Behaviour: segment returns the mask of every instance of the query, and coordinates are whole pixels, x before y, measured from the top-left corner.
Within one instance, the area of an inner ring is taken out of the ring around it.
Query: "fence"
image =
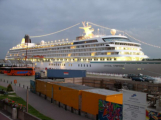
[[[103,88],[108,89],[115,90],[117,89],[117,85],[121,84],[122,88],[123,87],[126,85],[128,89],[138,91],[143,91],[160,92],[161,90],[161,84],[156,84],[145,82],[140,82],[128,80],[120,80],[116,79],[100,78],[89,77],[86,77],[82,78],[65,78],[65,82],[69,82],[71,83],[83,85],[99,88]]]

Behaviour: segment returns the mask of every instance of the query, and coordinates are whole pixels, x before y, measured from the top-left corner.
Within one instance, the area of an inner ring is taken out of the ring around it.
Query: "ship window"
[[[136,69],[139,70],[141,70],[141,68]]]
[[[76,42],[73,43],[76,44],[81,44],[88,43],[99,42],[96,40],[90,40],[86,41]]]
[[[114,41],[124,41],[129,42],[131,41],[127,38],[123,38],[115,37],[117,38],[114,37],[112,38],[103,38],[104,43],[105,42]],[[113,44],[112,42],[111,44]]]

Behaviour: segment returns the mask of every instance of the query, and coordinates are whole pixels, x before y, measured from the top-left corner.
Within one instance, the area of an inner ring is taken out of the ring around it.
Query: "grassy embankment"
[[[0,100],[7,98],[12,100],[20,104],[22,104],[26,106],[26,102],[21,98],[19,97],[14,93],[8,93],[8,95],[2,95],[0,96]],[[33,115],[43,120],[52,120],[52,119],[42,114],[35,109],[30,105],[28,105],[28,112]],[[2,86],[0,86],[0,89],[3,89],[5,92],[7,88],[6,88]]]

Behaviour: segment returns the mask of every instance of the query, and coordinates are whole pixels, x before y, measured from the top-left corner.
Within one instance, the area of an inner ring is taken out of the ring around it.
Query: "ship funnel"
[[[25,43],[31,43],[31,38],[30,40],[29,35],[26,34],[24,38],[25,39]]]
[[[111,29],[111,31],[110,31],[112,35],[115,35],[116,34],[116,30],[115,29]]]

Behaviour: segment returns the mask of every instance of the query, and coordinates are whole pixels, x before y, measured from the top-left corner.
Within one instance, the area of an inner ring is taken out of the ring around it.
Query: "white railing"
[[[94,75],[101,75],[105,76],[118,77],[123,77],[124,74],[118,74],[106,73],[101,73],[91,72],[87,72],[87,74]]]

